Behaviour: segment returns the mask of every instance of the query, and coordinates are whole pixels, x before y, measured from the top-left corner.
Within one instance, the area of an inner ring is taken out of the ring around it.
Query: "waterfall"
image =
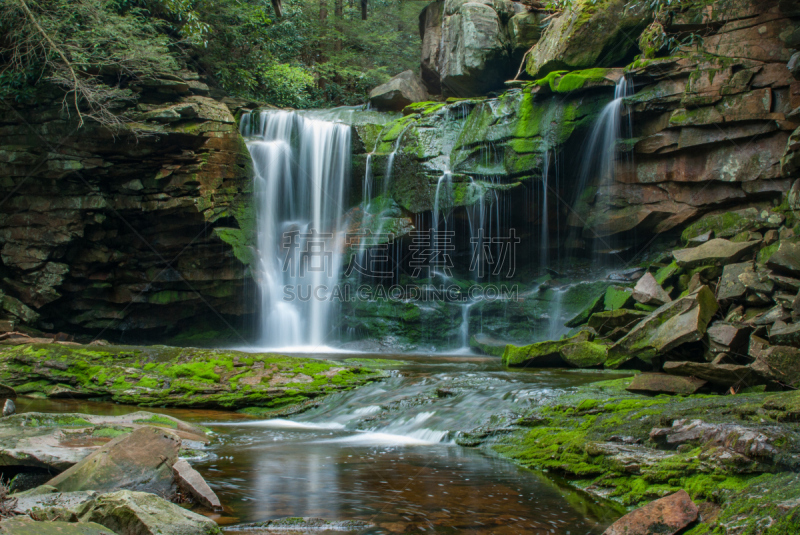
[[[254,164],[254,192],[256,200],[258,262],[254,269],[261,295],[260,327],[262,344],[267,347],[317,346],[325,343],[332,329],[330,293],[339,280],[344,222],[343,215],[350,168],[350,126],[306,117],[297,112],[285,111],[263,111],[244,115],[240,125]]]

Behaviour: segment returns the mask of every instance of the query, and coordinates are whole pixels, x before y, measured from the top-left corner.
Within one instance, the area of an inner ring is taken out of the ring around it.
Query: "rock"
[[[651,273],[647,273],[640,278],[633,290],[633,297],[638,303],[660,306],[671,301],[670,297],[656,281],[655,277]]]
[[[800,277],[800,243],[796,243],[786,240],[781,240],[777,249],[770,257],[767,263],[768,267],[786,275],[793,277]]]
[[[620,308],[616,310],[599,312],[594,313],[589,319],[588,326],[596,331],[600,335],[606,336],[612,333],[619,333],[618,339],[626,334],[640,321],[650,314],[647,312]]]
[[[731,238],[745,231],[756,231],[764,229],[775,229],[781,225],[784,216],[767,210],[760,210],[754,206],[737,210],[726,210],[704,215],[697,221],[689,225],[680,235],[686,243],[711,231],[716,238]]]
[[[698,419],[691,420],[681,419],[673,422],[671,427],[653,429],[650,433],[650,439],[663,447],[674,449],[683,444],[689,444],[693,446],[716,447],[721,447],[754,460],[771,461],[780,452],[773,444],[782,442],[786,440],[786,434],[777,426],[752,428],[737,424],[721,423],[708,423]]]
[[[243,524],[238,525],[237,528],[241,528],[243,533],[253,533],[257,534],[266,533],[300,532],[304,533],[331,532],[359,532],[375,526],[369,522],[357,520],[337,521],[329,521],[321,518],[301,517],[290,517],[285,518],[260,522]]]
[[[84,523],[73,523],[58,521],[35,521],[28,517],[19,517],[3,520],[0,524],[0,535],[115,535],[115,533],[101,525],[92,522]]]
[[[15,390],[11,387],[6,385],[0,384],[0,399],[16,399],[17,395]]]
[[[791,311],[784,309],[780,304],[763,313],[755,317],[752,322],[755,325],[771,325],[778,321],[788,321],[791,317]]]
[[[179,487],[194,497],[197,502],[215,511],[221,511],[222,507],[219,499],[200,474],[183,459],[180,459],[172,466],[173,474]]]
[[[48,483],[63,492],[90,490],[105,492],[121,489],[140,490],[168,495],[172,492],[173,486],[172,467],[176,461],[182,440],[173,431],[152,427],[142,427],[125,436],[116,438],[67,470],[52,479]]]
[[[590,341],[588,333],[582,332],[570,338],[554,341],[546,341],[524,346],[507,345],[502,358],[505,366],[537,367],[593,367],[601,365],[605,362],[607,354],[607,346]]]
[[[688,239],[687,245],[691,247],[699,245],[707,242],[714,237],[714,230],[710,230],[706,232]]]
[[[470,338],[470,347],[484,354],[493,356],[502,357],[506,346],[506,342],[491,337],[482,333],[478,333]]]
[[[413,70],[407,70],[395,76],[387,82],[377,87],[370,92],[369,99],[371,105],[379,110],[400,111],[411,103],[427,101],[430,98],[421,80]]]
[[[800,387],[800,349],[788,346],[771,346],[759,352],[754,362],[750,364],[750,368],[756,372],[765,379],[771,381],[794,388]]]
[[[448,96],[463,97],[478,96],[492,90],[501,88],[504,80],[511,77],[512,66],[509,51],[509,38],[502,19],[491,3],[457,2],[451,0],[445,2],[445,17],[442,28],[443,34],[443,47],[438,65],[438,69],[442,93]]]
[[[660,393],[675,394],[682,394],[686,395],[695,393],[705,385],[707,381],[690,377],[686,377],[657,373],[640,373],[634,377],[630,384],[626,389],[632,392],[654,394]]]
[[[763,379],[748,366],[732,364],[722,364],[681,361],[664,362],[663,369],[665,373],[701,379],[726,390],[732,387],[742,388],[763,383]]]
[[[651,365],[655,356],[665,353],[683,344],[700,340],[705,336],[707,325],[718,309],[718,305],[711,291],[707,286],[703,286],[697,292],[663,305],[637,324],[630,332],[609,349],[607,367],[616,368],[634,359]]]
[[[79,513],[84,504],[92,501],[99,494],[91,491],[60,493],[54,487],[43,485],[24,493],[19,493],[14,495],[17,502],[14,510],[21,514],[28,514],[35,513],[36,520],[59,520],[71,522],[77,522]]]
[[[2,416],[5,417],[13,415],[16,411],[16,407],[14,401],[11,399],[6,399],[2,411]]]
[[[628,36],[637,35],[649,22],[650,17],[645,9],[637,7],[630,8],[624,0],[610,0],[604,3],[603,9],[597,9],[590,0],[580,0],[575,2],[561,15],[551,22],[528,57],[526,69],[534,79],[542,78],[551,71],[613,66],[637,46]]]
[[[794,294],[800,291],[800,279],[789,277],[782,276],[774,273],[769,272],[769,277],[777,286]]]
[[[741,259],[754,252],[760,242],[756,241],[752,241],[737,243],[727,240],[719,238],[715,238],[699,246],[692,248],[673,251],[673,255],[678,265],[685,268],[691,268],[709,264],[714,264],[719,263],[726,265]]]
[[[101,495],[83,509],[80,519],[83,522],[94,522],[102,525],[118,534],[127,535],[220,535],[221,531],[214,521],[178,506],[150,493],[124,490]]]
[[[606,291],[603,302],[605,311],[611,311],[626,307],[632,300],[633,290],[629,288],[617,286],[610,286]]]
[[[696,521],[698,516],[698,509],[685,490],[682,490],[654,501],[624,516],[615,522],[605,531],[602,535],[651,535],[657,533],[661,535],[674,535]]]
[[[800,348],[800,323],[794,323],[790,324],[785,324],[779,328],[773,327],[769,334],[770,343],[774,345],[785,345]]]
[[[764,235],[764,244],[768,246],[778,241],[779,237],[779,232],[775,229],[769,229]]]
[[[795,52],[791,57],[787,65],[788,70],[790,71],[795,79],[800,80],[800,52]]]
[[[713,353],[746,353],[752,327],[717,321],[707,328],[707,333],[709,344],[709,350]]]

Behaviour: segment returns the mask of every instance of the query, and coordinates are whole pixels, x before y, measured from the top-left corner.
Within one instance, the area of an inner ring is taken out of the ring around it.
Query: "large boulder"
[[[177,460],[182,440],[170,430],[153,427],[142,427],[129,434],[113,440],[78,463],[52,479],[47,483],[62,492],[92,490],[104,492],[122,489],[152,492],[168,496],[174,488],[172,467]]]
[[[105,526],[119,535],[218,535],[222,533],[214,521],[171,503],[153,494],[124,490],[99,496],[96,500],[85,506],[80,516],[81,522],[92,522]]]
[[[536,367],[572,367],[585,368],[601,366],[607,358],[607,346],[590,341],[587,333],[583,332],[570,338],[553,341],[546,341],[524,346],[507,345],[502,357],[503,364],[507,366]]]
[[[682,490],[654,501],[625,515],[610,526],[602,535],[650,535],[654,534],[669,535],[674,535],[698,519],[698,508],[691,499],[686,491]]]
[[[387,82],[377,87],[370,92],[369,99],[371,105],[380,110],[395,111],[400,111],[411,103],[426,101],[429,97],[420,77],[413,70],[407,70],[395,76]]]
[[[718,305],[713,293],[707,286],[702,286],[694,293],[666,304],[657,309],[633,328],[629,333],[610,348],[606,366],[616,368],[636,359],[647,364],[652,364],[655,357],[663,354],[685,343],[700,341],[705,335],[708,324],[718,309]]]
[[[445,0],[444,43],[439,70],[443,94],[451,96],[464,97],[480,95],[491,90],[501,88],[511,69],[508,37],[501,19],[491,2],[463,2],[463,0]]]
[[[636,36],[649,22],[651,16],[643,5],[632,5],[626,0],[579,0],[574,3],[550,24],[528,57],[527,66],[528,73],[535,78],[541,78],[552,71],[614,66],[637,47]]]
[[[681,361],[664,362],[663,369],[665,373],[701,379],[726,390],[732,387],[739,389],[763,383],[763,381],[758,373],[748,366],[733,364]]]

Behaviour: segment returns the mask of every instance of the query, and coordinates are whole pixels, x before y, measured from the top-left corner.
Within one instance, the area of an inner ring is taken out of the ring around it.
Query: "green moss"
[[[564,93],[581,89],[588,81],[603,81],[608,72],[608,69],[600,68],[589,69],[569,72],[567,71],[555,71],[550,73],[545,77],[535,81],[534,84],[541,86],[548,86],[553,92]]]
[[[177,422],[174,420],[168,417],[156,414],[146,419],[138,419],[134,420],[134,423],[141,424],[152,425],[162,427],[177,428]]]
[[[633,300],[632,295],[633,291],[632,288],[628,288],[617,286],[611,286],[605,292],[603,304],[604,310],[611,311],[624,308]]]
[[[766,264],[771,257],[778,249],[780,245],[780,242],[776,242],[772,244],[763,248],[758,252],[757,257],[757,262],[761,264]]]
[[[92,433],[92,437],[103,438],[111,438],[111,439],[127,434],[131,432],[131,428],[107,427],[99,427],[94,429]]]

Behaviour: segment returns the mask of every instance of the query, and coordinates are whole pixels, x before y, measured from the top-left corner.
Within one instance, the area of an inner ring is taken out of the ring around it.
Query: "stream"
[[[216,434],[204,457],[191,461],[223,501],[225,512],[211,516],[227,530],[236,531],[236,524],[297,516],[369,522],[375,526],[358,532],[373,534],[416,533],[453,533],[500,534],[525,533],[570,535],[599,534],[620,515],[617,510],[543,473],[522,469],[481,449],[459,446],[487,433],[488,428],[498,429],[528,408],[569,388],[608,377],[600,372],[549,370],[504,372],[498,359],[467,355],[398,355],[381,364],[390,375],[384,380],[353,391],[329,396],[317,407],[290,419],[261,420],[231,412],[179,409],[147,409],[210,427]],[[117,415],[142,409],[136,407],[78,400],[20,399],[18,411],[76,412]],[[383,358],[388,356],[339,353],[319,356],[333,360]]]

